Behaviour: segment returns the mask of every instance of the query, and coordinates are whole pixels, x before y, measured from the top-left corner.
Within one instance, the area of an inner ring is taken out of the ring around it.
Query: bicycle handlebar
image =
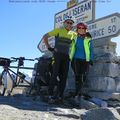
[[[36,58],[33,60],[39,60],[41,58]]]
[[[17,61],[18,60],[23,60],[34,61],[36,59],[28,59],[24,57],[20,57],[16,58],[17,57],[11,57],[11,59],[13,59]]]
[[[34,61],[34,59],[33,59],[25,59],[23,60]]]

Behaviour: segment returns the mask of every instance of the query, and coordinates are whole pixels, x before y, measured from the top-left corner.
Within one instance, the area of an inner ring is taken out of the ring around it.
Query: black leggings
[[[55,61],[53,65],[53,71],[51,79],[49,85],[49,90],[48,88],[49,95],[52,95],[50,96],[54,95],[53,91],[56,83],[57,83],[57,78],[58,76],[60,80],[58,86],[58,91],[57,96],[62,97],[63,97],[64,90],[66,86],[66,82],[69,68],[69,56],[62,53],[54,53],[54,59]]]
[[[86,60],[78,59],[73,59],[71,63],[71,66],[74,72],[75,76],[75,88],[76,86],[75,96],[78,95],[80,95],[81,97],[82,93],[82,89],[83,85],[86,80],[86,76],[89,68],[89,62],[84,61]]]

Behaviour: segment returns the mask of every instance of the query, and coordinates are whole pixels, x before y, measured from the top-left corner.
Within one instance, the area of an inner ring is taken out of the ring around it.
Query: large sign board
[[[80,22],[93,22],[91,21],[95,20],[95,1],[93,0],[85,0],[81,2],[77,5],[68,9],[66,9],[56,14],[55,15],[54,26],[55,28],[59,28],[63,26],[64,19],[65,20],[68,18],[73,17],[75,20],[75,24],[79,23]]]
[[[106,37],[114,37],[119,35],[120,33],[120,15],[119,13],[116,13],[112,14],[108,16],[101,18],[92,23],[88,25],[88,29],[91,34],[93,39],[95,40],[96,39],[100,39]],[[38,49],[42,52],[48,51],[47,50],[47,49],[43,40],[42,39],[38,45]],[[54,47],[55,39],[56,38],[52,37],[50,38],[49,39],[49,43],[51,47]]]
[[[109,15],[105,17],[98,19],[91,24],[88,25],[88,29],[91,34],[93,39],[98,39],[106,37],[114,37],[119,35],[120,33],[120,15],[119,13],[116,13]]]

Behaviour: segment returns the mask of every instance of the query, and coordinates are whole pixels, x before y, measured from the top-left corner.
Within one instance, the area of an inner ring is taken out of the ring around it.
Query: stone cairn
[[[110,39],[100,39],[98,40],[94,40],[94,56],[95,54],[94,65],[91,67],[90,68],[88,78],[88,80],[89,94],[102,99],[108,99],[112,97],[119,97],[114,99],[120,99],[120,66],[120,60],[118,56],[116,54],[116,43],[111,41]]]
[[[105,100],[108,102],[109,102],[108,100],[113,100],[116,101],[114,100],[120,101],[120,57],[117,56],[116,51],[116,44],[115,42],[111,42],[111,39],[109,38],[105,38],[107,39],[103,39],[95,40],[93,41],[94,47],[94,63],[92,67],[91,65],[89,70],[88,77],[84,90],[85,94],[86,93],[92,97],[95,97],[100,99]],[[66,89],[69,90],[73,90],[75,89],[74,76],[73,71],[72,73],[71,66],[69,72],[68,77],[68,81]],[[113,107],[113,103],[110,101],[110,104],[112,104]],[[116,104],[114,105],[116,107],[117,106]]]

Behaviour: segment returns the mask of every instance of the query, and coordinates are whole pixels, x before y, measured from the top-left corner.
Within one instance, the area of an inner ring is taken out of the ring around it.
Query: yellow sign
[[[75,6],[78,2],[78,0],[69,0],[71,1],[67,2],[67,8],[69,8]]]

